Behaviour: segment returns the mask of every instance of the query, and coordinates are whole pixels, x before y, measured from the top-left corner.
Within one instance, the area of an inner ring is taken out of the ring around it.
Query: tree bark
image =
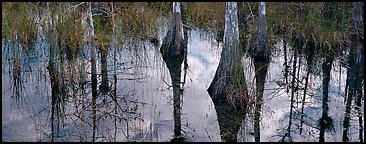
[[[220,130],[221,140],[224,142],[236,142],[237,140],[238,131],[239,131],[242,121],[245,117],[245,113],[244,115],[241,111],[236,110],[232,110],[231,106],[229,105],[224,101],[214,101],[214,104],[217,115],[217,119],[219,124]]]
[[[343,135],[342,140],[343,142],[347,142],[349,141],[348,134],[349,124],[350,120],[351,106],[352,100],[355,95],[355,83],[356,79],[354,70],[350,68],[348,68],[347,77],[349,83],[348,84],[348,91],[346,103],[346,107],[344,119],[343,124]],[[355,55],[353,50],[351,50],[349,56],[349,63],[352,67],[352,64],[354,64],[354,59]]]
[[[99,16],[100,21],[99,32],[99,37],[101,41],[101,42],[98,47],[100,49],[101,55],[101,75],[102,79],[100,87],[100,91],[104,93],[109,91],[109,85],[108,76],[107,63],[108,51],[109,47],[107,42],[106,35],[110,29],[109,25],[107,25],[109,27],[105,27],[107,23],[109,19],[110,8],[109,10],[108,5],[106,2],[99,2],[98,5],[98,10],[97,12]]]
[[[171,16],[171,21],[169,29],[160,49],[160,51],[167,66],[170,73],[173,89],[173,104],[174,126],[174,138],[170,141],[184,141],[181,132],[181,98],[183,95],[183,90],[181,87],[181,66],[183,62],[185,53],[187,49],[182,37],[182,29],[183,27],[181,23],[181,7],[179,2],[173,2],[173,10]]]
[[[269,63],[268,61],[255,61],[254,63],[255,67],[255,71],[256,71],[255,75],[256,83],[256,102],[255,107],[254,124],[254,130],[255,142],[260,142],[260,123],[261,107],[262,105],[265,80]]]
[[[302,100],[301,112],[300,119],[300,135],[302,134],[303,126],[303,122],[304,124],[303,118],[305,114],[304,113],[304,109],[306,98],[307,91],[308,87],[309,79],[310,74],[312,65],[313,65],[313,60],[315,47],[315,43],[316,42],[312,41],[308,43],[309,53],[307,56],[307,73],[305,79],[304,94]]]
[[[288,137],[290,141],[291,139],[291,134],[292,118],[293,112],[292,112],[294,107],[293,102],[294,104],[294,96],[295,88],[296,72],[296,65],[298,57],[298,53],[295,49],[294,54],[293,69],[292,73],[291,90],[291,94],[290,109],[289,122],[287,130],[287,132],[284,137],[283,135],[282,142],[284,142],[286,137]]]
[[[259,4],[258,11],[259,9],[258,18],[259,19],[258,24],[257,31],[256,40],[254,44],[254,52],[255,50],[254,56],[256,59],[264,61],[268,60],[269,56],[269,50],[267,47],[268,42],[267,29],[267,25],[266,18],[265,14],[266,14],[265,6],[265,2],[260,2]]]
[[[364,32],[363,21],[363,10],[364,2],[353,2],[352,18],[352,22],[350,35],[351,41],[350,48],[349,61],[350,67],[349,65],[347,74],[348,84],[348,94],[346,102],[346,108],[345,115],[343,123],[343,136],[342,141],[345,142],[349,141],[348,133],[350,124],[351,104],[354,97],[360,97],[360,91],[361,87],[357,86],[362,84],[363,74],[363,64],[361,60],[363,57],[364,48],[363,47]],[[363,141],[362,136],[362,123],[360,123],[360,141]],[[358,100],[356,100],[356,105],[358,105]],[[359,122],[362,118],[359,117]],[[360,113],[360,111],[357,112]]]
[[[100,87],[100,91],[105,93],[106,92],[110,91],[109,90],[108,74],[107,65],[108,48],[109,47],[105,47],[103,48],[102,46],[101,51],[101,73],[102,79]]]
[[[50,78],[51,82],[51,90],[52,88],[51,95],[51,141],[53,142],[55,138],[55,118],[57,107],[56,105],[59,92],[59,82],[57,81],[57,77],[56,58],[56,49],[55,51],[56,46],[54,38],[54,32],[52,31],[51,18],[51,12],[49,6],[49,2],[47,2],[47,13],[48,35],[48,39],[50,47],[50,55],[49,64],[47,68],[49,71]]]
[[[239,47],[239,31],[238,22],[237,7],[237,3],[233,2],[227,2],[226,5],[225,23],[224,38],[224,43],[219,64],[214,77],[207,91],[214,103],[217,114],[219,124],[220,128],[220,133],[223,141],[237,141],[237,135],[242,119],[245,117],[247,89],[245,80],[243,66],[241,63],[241,55],[242,51]]]
[[[326,130],[334,130],[333,122],[331,118],[329,117],[328,112],[329,108],[328,103],[328,89],[330,78],[330,73],[332,66],[333,61],[334,59],[332,54],[332,51],[327,50],[330,49],[336,49],[337,47],[337,43],[333,44],[332,48],[324,48],[327,49],[324,54],[325,58],[325,60],[322,67],[323,71],[323,96],[322,111],[322,115],[319,121],[320,129],[319,143],[320,142],[324,142],[325,140],[324,136]],[[337,3],[334,3],[326,2],[324,6],[325,6],[324,15],[325,20],[330,21],[335,21],[335,16],[337,9]]]
[[[362,82],[364,79],[363,73],[364,75],[364,51],[360,53],[358,53],[358,58],[356,62],[356,65],[358,69],[356,89],[356,106],[355,108],[357,112],[357,116],[359,119],[359,141],[362,142],[363,142],[363,122],[362,117],[363,119],[362,104],[362,96],[363,98],[362,90],[363,82]]]
[[[259,6],[259,21],[257,30],[257,34],[255,44],[255,49],[254,62],[255,68],[256,74],[255,72],[256,84],[256,99],[255,103],[254,124],[254,132],[255,142],[260,142],[260,121],[261,109],[263,98],[264,87],[266,74],[267,74],[267,69],[269,61],[269,52],[267,46],[268,41],[267,34],[267,27],[265,15],[265,3],[260,1]]]
[[[244,94],[240,94],[245,96],[247,91],[246,84],[244,74],[243,67],[241,63],[241,51],[239,48],[239,33],[237,11],[237,3],[226,3],[225,29],[224,36],[224,43],[219,64],[214,77],[207,91],[210,95],[213,100],[221,100],[226,101],[229,93],[229,87],[232,86],[236,82],[240,87],[244,89]],[[244,100],[237,95],[232,97],[236,99],[240,99],[241,101]],[[240,105],[240,101],[236,101],[238,102],[232,105]],[[242,108],[246,107],[242,101]]]
[[[90,1],[89,3],[89,7],[88,12],[90,24],[89,30],[90,34],[89,33],[90,39],[91,58],[91,74],[92,92],[92,108],[93,126],[93,142],[95,142],[96,138],[96,105],[97,89],[97,85],[96,60],[96,56],[94,38],[94,29],[91,5],[92,5]]]
[[[332,67],[332,63],[334,59],[331,55],[328,54],[324,57],[326,57],[322,67],[323,67],[323,93],[322,116],[320,119],[319,123],[320,125],[320,131],[319,142],[324,142],[325,140],[324,136],[325,132],[328,128],[328,130],[334,129],[333,126],[332,121],[328,114],[329,107],[328,104],[328,89],[330,78],[330,72]]]

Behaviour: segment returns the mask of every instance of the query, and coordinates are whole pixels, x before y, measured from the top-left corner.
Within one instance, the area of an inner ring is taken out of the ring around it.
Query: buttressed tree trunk
[[[173,91],[173,104],[174,126],[174,138],[170,141],[184,141],[181,132],[181,96],[183,95],[183,91],[181,87],[181,66],[183,62],[184,58],[185,50],[186,52],[187,47],[184,42],[182,35],[183,27],[181,23],[181,4],[178,2],[173,2],[173,11],[171,15],[171,21],[169,29],[160,49],[160,51],[167,66],[171,76]]]
[[[214,101],[218,100],[226,102],[230,99],[231,103],[234,107],[239,106],[242,108],[246,108],[246,102],[245,96],[247,96],[247,91],[245,79],[244,75],[243,66],[241,63],[241,51],[239,48],[239,31],[238,22],[237,7],[237,3],[232,3],[228,2],[230,3],[226,3],[225,25],[224,36],[224,43],[219,64],[214,77],[207,91],[211,97]],[[235,89],[229,89],[234,85],[239,86],[234,90],[238,90],[238,92],[229,94]]]
[[[245,79],[243,69],[241,62],[241,52],[239,48],[239,31],[238,24],[237,7],[237,3],[233,2],[227,2],[226,5],[225,24],[224,39],[224,43],[218,68],[208,90],[208,94],[209,93],[214,103],[218,121],[220,129],[220,134],[223,141],[237,141],[237,135],[239,128],[240,130],[241,122],[245,118],[246,102],[247,91],[245,83]],[[239,109],[232,109],[235,108],[241,108]]]
[[[255,49],[254,58],[262,61],[267,60],[269,57],[269,50],[267,47],[268,40],[267,33],[267,25],[266,18],[265,14],[266,14],[265,6],[265,2],[261,2],[260,1],[258,9],[259,7],[258,20],[259,18],[258,25],[256,39],[254,46]]]
[[[256,40],[254,44],[255,51],[254,56],[255,73],[256,83],[256,99],[255,103],[254,124],[254,132],[255,142],[260,142],[260,118],[262,102],[264,89],[265,79],[266,77],[269,60],[269,51],[267,47],[268,38],[267,37],[266,19],[265,16],[265,3],[260,1],[259,6],[259,19],[257,31]]]
[[[178,58],[174,58],[179,54],[183,54],[185,49],[184,46],[184,42],[182,36],[182,29],[183,27],[181,23],[181,18],[180,3],[173,2],[173,11],[171,15],[171,20],[169,28],[167,33],[163,41],[160,51],[165,61],[168,59],[176,59],[174,60],[182,64],[183,59]],[[167,64],[168,68],[172,65]]]

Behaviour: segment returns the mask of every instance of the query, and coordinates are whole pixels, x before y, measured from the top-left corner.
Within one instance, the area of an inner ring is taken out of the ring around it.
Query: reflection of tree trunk
[[[184,70],[183,85],[183,87],[186,81],[186,76],[188,68],[187,56],[188,52],[188,29],[187,12],[188,11],[187,6],[189,4],[185,3],[182,3],[181,7],[182,21],[182,22],[185,26],[183,28],[184,39],[183,40],[185,46],[183,46],[187,49],[184,52]]]
[[[263,96],[265,80],[267,74],[267,70],[269,62],[270,61],[264,61],[256,59],[254,59],[255,72],[256,86],[256,101],[255,108],[254,123],[255,141],[258,142],[260,141],[260,120],[261,108]]]
[[[363,67],[363,50],[352,50],[351,48],[349,56],[349,66],[347,74],[348,84],[348,94],[346,102],[346,111],[344,120],[343,125],[344,129],[343,130],[343,140],[344,142],[349,140],[347,135],[349,130],[350,122],[351,106],[353,98],[356,98],[356,109],[359,120],[360,131],[359,136],[360,141],[363,141],[362,132],[363,134],[362,117],[361,101],[362,99],[362,80],[364,79],[363,72],[364,72]],[[353,48],[355,47],[350,47]]]
[[[170,71],[172,81],[173,89],[173,94],[174,100],[173,98],[174,114],[174,134],[176,138],[181,136],[181,101],[180,99],[182,95],[182,91],[183,91],[180,86],[181,66],[182,65],[177,65],[173,68],[172,66],[169,71]]]
[[[51,87],[52,91],[51,96],[51,129],[52,137],[51,141],[54,141],[55,133],[55,129],[56,129],[56,136],[58,136],[59,124],[59,118],[55,118],[55,116],[59,116],[60,114],[60,105],[61,101],[60,94],[60,88],[58,82],[58,80],[56,79],[51,78]],[[56,128],[55,128],[55,124],[56,124]],[[56,122],[55,121],[56,119]]]
[[[363,118],[362,109],[363,109],[361,103],[363,95],[362,94],[362,88],[364,80],[364,48],[363,43],[364,43],[363,39],[364,31],[364,22],[363,24],[364,10],[363,12],[364,3],[362,2],[358,2],[360,3],[354,3],[353,17],[354,17],[353,21],[354,25],[352,25],[356,28],[359,28],[357,35],[357,37],[353,40],[350,41],[358,42],[356,48],[357,53],[356,66],[357,70],[356,81],[356,99],[356,107],[357,115],[359,119],[359,138],[360,142],[363,142],[363,127],[362,122],[363,124],[362,116]]]
[[[20,57],[21,49],[17,43],[16,41],[15,43],[16,45],[18,45],[13,48],[13,70],[12,72],[13,76],[13,80],[14,92],[15,100],[20,100],[20,94],[22,90],[22,86],[21,69],[21,62]]]
[[[93,142],[95,142],[96,138],[95,136],[96,132],[96,103],[97,89],[97,85],[96,66],[96,56],[94,40],[94,28],[92,14],[91,7],[91,3],[90,1],[88,11],[90,23],[90,37],[91,43],[90,41],[91,57],[91,74],[92,92],[92,105],[93,129]]]
[[[345,115],[343,123],[343,142],[345,142],[349,141],[348,135],[349,123],[350,121],[351,105],[353,98],[356,94],[356,71],[354,68],[356,56],[355,52],[356,51],[351,49],[350,51],[348,63],[349,63],[349,67],[347,72],[348,86],[348,94],[346,102],[346,106]]]
[[[171,141],[182,141],[181,130],[181,98],[183,91],[180,85],[181,83],[181,65],[184,59],[184,54],[186,50],[186,46],[183,40],[182,35],[181,15],[180,10],[181,12],[180,3],[178,2],[173,2],[173,11],[171,16],[171,20],[170,27],[160,49],[160,51],[167,66],[169,70],[171,77],[173,89],[173,103],[174,125],[174,139]]]
[[[79,76],[80,81],[79,82],[80,92],[80,96],[79,103],[81,106],[81,110],[78,114],[81,120],[86,121],[82,119],[86,117],[84,113],[87,106],[88,105],[86,101],[87,97],[86,99],[87,94],[85,88],[86,90],[85,86],[87,85],[87,78],[86,80],[87,74],[85,68],[86,63],[85,58],[83,55],[83,51],[82,50],[79,54],[80,61],[79,66],[80,70],[79,71]],[[88,140],[86,136],[86,129],[88,129],[84,126],[87,125],[84,123],[80,123],[81,136],[80,137],[80,142],[86,141]]]
[[[362,135],[363,131],[362,122],[362,116],[360,116],[361,110],[360,106],[361,100],[361,94],[363,75],[363,54],[364,50],[363,45],[363,37],[364,33],[363,26],[364,25],[363,20],[363,10],[364,2],[353,2],[352,19],[352,23],[350,35],[351,41],[350,47],[349,60],[348,59],[349,65],[347,74],[348,86],[348,94],[346,102],[346,110],[344,119],[343,124],[343,137],[342,141],[345,142],[349,141],[348,133],[350,124],[351,105],[353,97],[356,97],[356,103],[360,126],[359,130],[360,130],[359,136],[360,141],[363,141]]]
[[[101,50],[101,69],[102,81],[100,87],[100,91],[103,92],[107,92],[109,89],[107,69],[107,64],[108,48],[106,47],[102,47]]]
[[[358,69],[358,74],[356,80],[357,78],[356,91],[357,91],[355,96],[357,96],[356,99],[356,106],[355,108],[357,112],[357,115],[359,119],[359,138],[360,142],[363,142],[363,121],[362,119],[363,115],[362,111],[362,107],[361,103],[363,95],[362,94],[362,86],[363,86],[362,82],[364,79],[364,75],[363,77],[364,71],[364,51],[358,53],[358,58],[356,62],[356,66]]]
[[[314,56],[315,44],[312,40],[308,46],[309,46],[309,49],[307,57],[307,73],[305,79],[304,94],[302,100],[301,112],[300,119],[300,135],[302,134],[303,126],[304,120],[303,122],[304,113],[304,109],[306,98],[307,89],[308,87],[309,77],[312,65],[313,58]]]
[[[98,8],[97,14],[98,12],[100,21],[99,26],[99,31],[100,45],[98,46],[100,50],[101,54],[101,75],[102,79],[100,87],[100,91],[102,92],[106,92],[109,91],[109,87],[107,65],[108,47],[109,49],[108,43],[106,43],[108,39],[107,40],[106,35],[105,33],[110,30],[110,27],[104,27],[108,24],[106,24],[109,18],[110,9],[108,7],[108,3],[102,2],[101,2],[97,4]]]
[[[291,134],[292,118],[293,109],[294,105],[293,107],[294,99],[295,86],[296,74],[296,65],[298,57],[298,54],[296,50],[294,52],[293,69],[292,73],[291,90],[291,99],[290,103],[289,122],[287,130],[287,132],[284,137],[283,135],[282,142],[284,142],[286,137],[291,141]]]
[[[286,90],[287,94],[289,92],[288,85],[288,72],[289,66],[287,64],[287,46],[286,48],[287,44],[287,43],[285,39],[283,39],[284,56],[285,64],[284,62],[285,71],[284,75],[286,84]]]
[[[329,131],[334,129],[333,122],[333,121],[328,115],[328,109],[329,111],[328,102],[328,89],[330,78],[330,72],[332,67],[332,63],[334,59],[332,55],[331,56],[331,51],[326,50],[324,56],[325,54],[325,60],[322,67],[323,71],[323,96],[322,111],[322,115],[319,121],[320,131],[319,142],[324,142],[325,140],[324,136],[326,130]],[[324,16],[325,20],[330,21],[335,21],[336,19],[335,15],[337,11],[338,3],[325,2],[324,7]],[[336,49],[337,43],[332,49],[335,49]],[[329,46],[329,48],[324,48],[327,49],[331,49]]]
[[[328,131],[334,129],[333,123],[332,119],[328,116],[328,109],[329,111],[328,102],[328,89],[330,78],[330,72],[332,67],[332,63],[334,59],[332,55],[331,56],[331,51],[326,50],[324,56],[325,54],[325,60],[322,67],[323,71],[323,96],[322,111],[322,115],[319,121],[320,131],[319,142],[323,142],[325,141],[324,134],[325,136],[325,131],[328,130]],[[336,19],[335,15],[337,11],[338,3],[334,3],[326,2],[324,5],[324,16],[325,20],[330,21],[335,21]],[[333,47],[334,50],[337,47]],[[330,48],[324,48],[327,49],[332,49]]]
[[[260,142],[260,122],[261,108],[263,99],[263,95],[265,79],[267,72],[267,68],[269,60],[269,51],[267,45],[268,41],[267,34],[267,28],[265,13],[265,2],[260,2],[258,8],[259,22],[258,24],[256,40],[254,44],[255,52],[253,56],[254,56],[255,73],[256,83],[256,91],[254,119],[254,132],[255,142]]]
[[[322,116],[319,123],[320,125],[320,133],[319,142],[324,142],[324,134],[326,129],[330,130],[333,129],[333,124],[332,120],[328,115],[328,109],[329,111],[328,102],[328,89],[330,78],[330,73],[332,65],[332,63],[334,59],[331,55],[328,54],[324,57],[326,57],[325,61],[323,64],[323,103],[322,107],[323,111],[322,112]]]
[[[117,115],[117,81],[116,64],[116,55],[115,38],[116,38],[115,29],[116,28],[114,20],[114,6],[112,1],[110,4],[111,5],[112,21],[112,27],[111,44],[111,49],[114,49],[113,57],[113,61],[114,77],[113,75],[114,81],[114,92],[113,90],[114,97],[114,101],[115,105],[114,110],[114,114]],[[114,139],[112,140],[116,141],[117,133],[117,118],[115,115],[114,120]]]
[[[215,108],[217,114],[217,118],[219,125],[221,138],[223,142],[236,142],[237,140],[237,135],[241,125],[242,120],[245,118],[245,113],[242,112],[237,110],[232,110],[231,106],[229,105],[224,101],[215,100],[214,102]]]
[[[56,64],[56,53],[55,46],[56,46],[53,38],[54,34],[51,29],[51,18],[50,13],[49,4],[47,1],[47,7],[48,31],[48,39],[50,46],[50,56],[48,68],[51,81],[51,87],[52,91],[51,96],[51,139],[52,143],[54,141],[55,131],[54,133],[55,128],[54,126],[56,103],[57,98],[57,94],[59,94],[59,89],[57,79],[57,72],[55,62]]]
[[[288,70],[289,66],[287,64],[287,42],[285,36],[287,32],[287,30],[285,28],[285,21],[287,17],[286,18],[282,17],[281,16],[280,27],[280,32],[283,36],[282,37],[283,42],[284,56],[284,61],[285,61],[283,65],[285,69],[284,70],[285,83],[286,89],[286,93],[290,92],[289,91],[288,86]],[[281,15],[286,15],[287,13],[287,3],[281,3]]]

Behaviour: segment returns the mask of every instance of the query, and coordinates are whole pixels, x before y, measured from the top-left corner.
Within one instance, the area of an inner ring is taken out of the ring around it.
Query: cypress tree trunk
[[[304,109],[306,98],[307,91],[308,87],[309,77],[313,61],[315,46],[315,45],[314,41],[312,41],[308,44],[309,48],[309,54],[307,56],[307,73],[305,79],[304,94],[302,100],[301,112],[300,119],[300,135],[302,134],[303,126],[303,122],[304,124],[303,118],[305,114],[304,113]]]
[[[285,61],[284,63],[285,71],[284,75],[285,79],[286,93],[290,92],[289,91],[288,84],[288,72],[289,66],[287,64],[287,60],[288,62],[287,57],[287,43],[285,39],[283,39],[283,43],[284,55],[284,61]]]
[[[57,103],[59,91],[59,83],[57,79],[58,75],[57,71],[56,60],[57,55],[56,54],[56,45],[54,37],[55,34],[54,33],[52,30],[51,19],[51,12],[49,7],[49,3],[47,1],[47,13],[48,35],[48,39],[50,47],[50,55],[49,64],[47,68],[49,71],[50,78],[51,82],[51,90],[52,88],[51,95],[51,139],[52,143],[54,141],[55,133],[55,118],[57,107],[56,105]]]
[[[285,28],[286,25],[285,20],[289,19],[287,18],[289,17],[281,17],[280,32],[283,36],[282,37],[283,42],[284,56],[284,63],[283,65],[285,69],[284,68],[284,73],[286,88],[286,93],[290,92],[289,91],[288,86],[288,72],[289,66],[287,64],[287,43],[286,39],[287,31]],[[281,13],[282,15],[286,15],[287,13],[287,3],[283,3],[285,2],[281,3],[281,10],[282,8]]]
[[[241,51],[239,48],[239,32],[237,10],[237,3],[226,3],[225,26],[224,39],[224,43],[223,48],[221,54],[219,65],[217,68],[215,75],[208,89],[207,90],[211,97],[213,101],[220,100],[226,101],[228,97],[228,88],[236,82],[240,87],[244,89],[244,94],[239,94],[242,95],[246,95],[247,89],[246,87],[243,67],[241,63]],[[241,107],[245,108],[245,102],[240,102],[246,100],[236,95],[230,99],[237,99],[233,105],[241,105]]]
[[[351,107],[352,99],[357,96],[357,100],[360,95],[360,89],[361,89],[358,85],[362,84],[363,72],[363,64],[361,60],[363,57],[361,52],[364,52],[363,43],[364,30],[363,24],[364,26],[363,19],[363,10],[364,2],[353,2],[352,19],[352,23],[350,36],[351,40],[350,48],[349,61],[350,67],[349,65],[347,74],[348,90],[348,94],[346,102],[346,108],[345,115],[343,123],[343,136],[342,141],[345,142],[349,141],[348,133],[350,124],[350,119]],[[360,123],[360,141],[363,141],[362,136],[362,123]],[[359,122],[362,118],[359,117]],[[358,102],[356,99],[356,106]],[[357,112],[360,113],[360,111]]]
[[[331,55],[328,54],[324,57],[326,57],[322,67],[323,71],[323,93],[322,116],[320,119],[319,123],[320,127],[320,131],[319,142],[324,142],[325,140],[324,135],[326,130],[330,130],[334,129],[333,123],[331,118],[328,115],[329,106],[328,105],[328,89],[330,78],[330,72],[332,67],[332,63],[334,59]]]
[[[345,142],[349,141],[348,134],[349,124],[350,120],[351,106],[352,100],[355,94],[355,83],[356,79],[354,69],[348,68],[347,74],[348,84],[348,91],[346,103],[346,107],[344,119],[343,124],[343,136],[342,141]],[[354,65],[355,61],[355,55],[353,50],[350,50],[349,58],[349,62],[350,66]]]
[[[362,117],[363,117],[361,101],[362,101],[363,94],[362,93],[362,89],[364,77],[363,75],[364,73],[364,54],[363,56],[364,52],[365,51],[359,52],[357,57],[358,57],[356,62],[356,66],[358,70],[357,71],[358,75],[357,73],[356,78],[357,76],[356,81],[356,106],[355,108],[357,112],[357,116],[359,120],[359,141],[362,142],[363,142],[363,122]]]
[[[89,33],[90,39],[91,58],[91,73],[92,91],[92,108],[93,126],[93,141],[94,143],[96,139],[95,134],[96,136],[96,105],[97,89],[97,85],[96,60],[96,56],[94,38],[94,29],[92,13],[91,8],[91,2],[89,2],[89,7],[88,12],[90,24],[89,30],[90,34]]]
[[[114,85],[113,92],[114,110],[114,114],[117,115],[117,110],[118,106],[117,99],[117,80],[116,63],[117,59],[116,58],[116,48],[115,44],[116,40],[116,35],[115,30],[116,28],[114,18],[114,6],[113,2],[110,2],[111,11],[112,23],[111,41],[111,49],[115,50],[114,51],[113,54],[113,67],[114,75],[113,73]],[[117,133],[117,118],[115,115],[114,120],[114,135],[113,140],[116,141]]]
[[[102,47],[101,50],[101,73],[102,79],[100,87],[100,91],[103,92],[108,92],[109,90],[108,74],[107,65],[108,48],[109,47]]]
[[[292,112],[294,107],[293,102],[294,104],[294,96],[295,88],[296,72],[296,65],[298,57],[298,54],[296,50],[295,49],[294,54],[293,69],[292,74],[291,89],[291,93],[290,110],[289,123],[288,125],[287,132],[284,137],[283,135],[282,142],[284,142],[286,137],[289,138],[290,142],[292,141],[291,138],[291,132],[292,120],[292,116],[293,112]]]
[[[181,96],[183,96],[183,90],[181,87],[181,66],[183,62],[186,49],[187,49],[182,37],[182,29],[183,27],[181,23],[181,7],[179,2],[173,2],[173,11],[171,15],[171,21],[169,29],[160,49],[160,51],[167,66],[169,70],[172,82],[173,90],[173,104],[174,126],[174,138],[170,141],[184,141],[181,132]]]
[[[362,89],[364,78],[364,45],[363,47],[364,41],[364,24],[363,20],[364,16],[364,3],[362,2],[356,2],[358,3],[354,3],[353,18],[353,25],[356,30],[357,28],[357,36],[350,36],[352,37],[350,38],[354,37],[354,41],[353,40],[351,40],[356,43],[356,52],[357,54],[355,63],[357,68],[356,73],[356,95],[356,106],[355,108],[357,112],[357,115],[359,119],[359,142],[363,142],[363,124],[362,116],[363,118],[362,109],[363,109],[361,103],[363,95],[362,94]]]
[[[108,8],[108,4],[105,2],[101,2],[99,3],[98,4],[98,13],[100,20],[100,25],[99,27],[101,43],[98,47],[100,48],[101,56],[101,75],[102,79],[100,87],[100,91],[104,93],[109,91],[108,73],[107,66],[108,48],[109,48],[107,41],[105,32],[106,32],[110,30],[110,26],[106,28],[106,24],[109,18],[110,9]]]
[[[257,30],[257,34],[254,49],[255,47],[254,62],[255,68],[256,74],[255,72],[256,82],[256,98],[255,103],[254,124],[254,132],[255,142],[260,142],[260,122],[261,108],[263,99],[263,95],[265,79],[267,73],[267,69],[269,60],[269,51],[267,47],[268,40],[267,35],[267,27],[265,13],[265,3],[260,1],[259,6],[259,24]]]
[[[325,140],[324,136],[326,131],[334,130],[333,121],[328,115],[328,109],[329,111],[328,102],[328,89],[330,78],[330,70],[331,72],[332,63],[334,59],[330,50],[336,50],[338,46],[336,42],[332,44],[333,46],[328,48],[324,48],[326,49],[323,55],[325,56],[325,60],[323,64],[323,92],[323,93],[322,115],[319,121],[320,132],[319,141],[320,142],[324,142]],[[335,15],[338,10],[337,11],[338,3],[334,3],[326,2],[324,5],[325,9],[324,10],[324,16],[325,20],[330,21],[335,21],[336,19]]]
[[[255,142],[260,142],[260,122],[261,108],[263,97],[264,88],[265,80],[267,73],[268,66],[269,62],[267,61],[255,61],[254,63],[255,67],[255,71],[256,71],[255,75],[256,81],[256,99],[254,120],[254,126]]]
[[[241,63],[241,49],[239,49],[239,32],[237,10],[237,3],[233,2],[227,2],[226,5],[225,24],[224,39],[224,43],[219,64],[214,77],[207,91],[214,103],[220,128],[221,137],[223,141],[237,141],[237,134],[241,124],[242,119],[245,117],[247,91],[243,67]],[[234,93],[229,93],[233,91],[237,91]]]

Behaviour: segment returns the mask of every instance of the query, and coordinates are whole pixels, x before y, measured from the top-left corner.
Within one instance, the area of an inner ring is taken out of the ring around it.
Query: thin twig
[[[212,141],[212,140],[206,128],[205,127],[205,132],[206,132],[210,141]]]
[[[82,2],[76,5],[72,6],[66,10],[69,10],[73,8],[73,10],[74,12],[76,8],[81,5],[85,3],[86,2]]]

